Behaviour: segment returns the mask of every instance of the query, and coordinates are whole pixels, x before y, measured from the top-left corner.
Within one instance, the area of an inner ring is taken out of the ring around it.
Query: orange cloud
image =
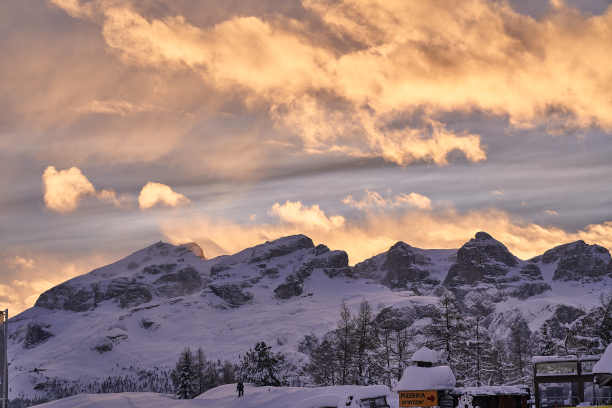
[[[333,248],[347,250],[352,264],[389,249],[391,245],[400,240],[421,248],[457,248],[483,229],[508,246],[513,253],[525,259],[538,255],[554,246],[581,239],[591,243],[597,243],[612,250],[612,221],[589,225],[576,232],[569,232],[559,228],[530,223],[512,217],[504,211],[493,209],[461,213],[451,209],[432,211],[409,209],[399,213],[386,213],[378,211],[366,211],[363,219],[356,220],[344,219],[342,223],[331,228],[328,223],[310,222],[298,217],[280,217],[281,211],[271,211],[269,214],[278,216],[278,222],[242,225],[226,220],[203,217],[186,219],[182,217],[167,219],[161,225],[162,231],[171,242],[179,243],[190,241],[198,242],[210,256],[232,253],[261,242],[292,234],[307,233],[314,241],[325,244]],[[316,205],[316,217],[324,220],[342,216],[329,216]],[[303,213],[304,206],[297,202],[290,207],[298,208],[290,213]],[[282,207],[277,202],[274,207]]]
[[[269,214],[277,216],[282,222],[295,226],[304,228],[306,231],[313,230],[318,230],[329,231],[335,229],[340,228],[344,225],[345,221],[344,217],[340,216],[328,216],[322,211],[318,205],[305,206],[300,202],[287,201],[283,204],[275,203],[270,210]]]
[[[55,4],[74,17],[90,19],[99,24],[105,43],[127,63],[145,65],[162,70],[188,68],[200,75],[204,83],[222,92],[232,93],[237,89],[245,92],[247,105],[267,104],[277,125],[291,130],[301,137],[306,153],[339,152],[356,156],[378,156],[402,166],[421,159],[444,166],[451,151],[460,150],[472,162],[486,160],[486,153],[478,135],[451,131],[438,119],[445,112],[471,112],[475,109],[506,117],[517,127],[532,126],[544,123],[553,134],[567,127],[587,127],[595,125],[612,130],[612,74],[608,68],[612,51],[612,7],[599,16],[584,15],[560,2],[545,16],[537,20],[514,11],[508,3],[477,0],[463,2],[386,0],[302,0],[303,7],[320,18],[328,32],[354,45],[335,49],[333,38],[323,39],[319,29],[315,34],[307,23],[279,15],[270,20],[249,16],[232,17],[208,27],[199,27],[180,15],[147,19],[126,2],[54,0]],[[394,130],[390,124],[399,112],[424,112],[424,124]]]
[[[83,174],[80,169],[73,167],[69,169],[57,171],[54,166],[48,166],[43,173],[42,177],[44,192],[44,201],[48,209],[64,213],[74,211],[78,206],[80,200],[83,196],[95,194],[95,190],[93,185]]]
[[[138,198],[138,202],[141,209],[149,209],[155,206],[160,205],[171,207],[175,207],[187,204],[191,201],[187,197],[174,191],[167,185],[155,182],[148,182],[141,190]]]
[[[374,191],[366,190],[364,197],[360,200],[355,200],[352,195],[349,195],[342,200],[343,203],[351,207],[363,210],[378,208],[386,208],[411,207],[423,210],[431,210],[431,200],[426,196],[413,192],[407,194],[403,193],[389,198],[383,198],[378,192]]]
[[[80,169],[76,167],[59,171],[53,166],[48,166],[43,173],[42,177],[44,194],[44,200],[46,207],[56,212],[66,213],[74,211],[78,206],[81,199],[86,196],[95,196],[100,200],[111,204],[117,207],[121,207],[130,201],[129,196],[122,196],[118,197],[115,191],[105,189],[97,191]]]

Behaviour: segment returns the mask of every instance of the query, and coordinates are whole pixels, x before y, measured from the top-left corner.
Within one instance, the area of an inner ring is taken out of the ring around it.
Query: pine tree
[[[467,328],[455,299],[454,295],[450,292],[447,292],[440,297],[439,309],[440,313],[432,318],[432,323],[426,330],[429,339],[426,345],[430,348],[436,350],[443,350],[446,358],[449,364],[455,373],[459,381],[462,381],[469,364],[469,354],[466,333]]]
[[[264,342],[258,342],[254,349],[249,350],[242,359],[241,370],[243,376],[245,380],[260,386],[278,386],[283,385],[278,376],[285,359],[283,355],[279,353],[275,353],[271,352],[271,347]]]
[[[529,384],[531,373],[530,369],[531,363],[531,358],[533,354],[533,344],[531,332],[524,318],[518,317],[512,325],[509,341],[509,355],[512,366],[512,374],[510,380],[514,383]]]
[[[172,375],[172,379],[176,395],[180,399],[190,399],[196,396],[198,387],[197,380],[197,374],[193,355],[190,349],[187,347],[181,354]]]
[[[235,374],[236,370],[236,366],[230,362],[226,360],[223,364],[222,369],[222,383],[225,384],[230,384],[236,382],[236,376]]]
[[[559,343],[559,339],[555,339],[551,325],[549,321],[546,321],[540,328],[537,337],[539,347],[538,348],[538,354],[545,356],[559,355],[562,351],[562,347]]]
[[[205,383],[205,370],[208,365],[203,352],[202,348],[198,348],[196,354],[196,358],[194,370],[196,375],[197,391],[198,395],[204,392],[208,389]]]
[[[599,308],[601,310],[599,318],[599,324],[597,325],[596,334],[600,341],[601,347],[604,350],[608,345],[612,343],[612,293],[608,293],[607,295],[602,294],[600,300],[601,304]]]
[[[346,304],[342,302],[340,318],[336,332],[336,348],[337,356],[340,368],[340,384],[344,385],[348,384],[350,380],[351,368],[353,364],[353,344],[352,340],[354,329],[354,324],[350,310]]]

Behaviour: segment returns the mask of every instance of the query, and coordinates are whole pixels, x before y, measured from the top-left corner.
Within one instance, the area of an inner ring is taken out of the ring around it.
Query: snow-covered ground
[[[387,387],[381,386],[366,387],[352,386],[323,387],[309,388],[287,387],[254,387],[247,385],[245,391],[245,395],[242,399],[237,397],[235,384],[229,384],[212,389],[192,400],[177,400],[167,395],[151,393],[84,394],[79,395],[39,405],[40,408],[264,408],[319,408],[323,406],[332,406],[346,408],[359,408],[358,401],[363,398],[374,397],[386,395],[391,408],[397,408],[397,398],[391,395]],[[347,404],[349,397],[353,395],[353,403]]]

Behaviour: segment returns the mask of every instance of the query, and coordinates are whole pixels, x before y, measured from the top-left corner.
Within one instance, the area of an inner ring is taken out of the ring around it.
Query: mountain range
[[[479,232],[459,249],[420,249],[399,241],[385,252],[350,267],[346,252],[315,244],[305,235],[289,236],[248,248],[236,254],[207,259],[197,244],[174,245],[160,241],[118,261],[67,281],[41,294],[33,307],[14,317],[9,321],[10,398],[46,396],[55,383],[89,383],[111,377],[146,375],[171,368],[184,346],[202,347],[208,358],[233,361],[257,342],[262,340],[299,361],[305,357],[296,348],[305,334],[322,335],[335,327],[342,302],[354,309],[365,299],[372,305],[376,319],[399,318],[416,333],[427,308],[437,303],[442,292],[451,290],[467,313],[476,312],[489,317],[485,323],[495,336],[505,336],[515,316],[523,316],[532,331],[551,321],[561,330],[598,305],[600,296],[612,290],[612,260],[607,248],[578,241],[558,246],[528,260],[519,259],[503,244],[485,232]]]

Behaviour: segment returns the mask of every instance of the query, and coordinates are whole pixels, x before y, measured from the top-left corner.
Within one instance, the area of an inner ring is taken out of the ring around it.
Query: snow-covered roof
[[[396,391],[429,390],[441,390],[454,388],[456,381],[455,377],[449,366],[424,367],[412,366],[408,366],[404,371],[400,381],[399,382],[396,387]]]
[[[452,393],[458,395],[468,394],[475,396],[484,396],[507,395],[518,395],[525,396],[529,395],[526,389],[521,387],[515,386],[481,386],[479,387],[458,387],[453,389]]]
[[[612,374],[612,344],[607,346],[607,347],[600,360],[594,365],[593,369],[593,373],[598,374]]]
[[[438,361],[439,359],[438,353],[426,347],[422,347],[414,353],[411,359],[412,362],[425,362],[434,363]]]

